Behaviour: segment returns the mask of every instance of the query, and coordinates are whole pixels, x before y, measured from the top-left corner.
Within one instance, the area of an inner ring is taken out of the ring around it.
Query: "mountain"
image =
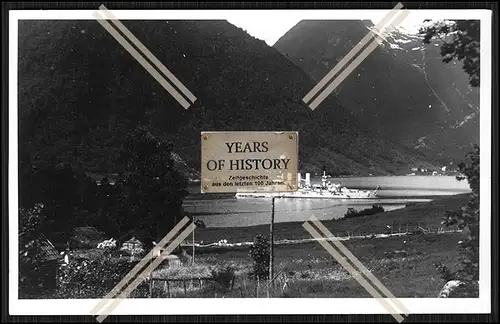
[[[461,63],[452,62],[447,64],[442,61],[439,41],[425,46],[421,37],[409,34],[399,29],[394,29],[385,39],[340,85],[330,96],[335,96],[340,104],[344,106],[356,116],[360,122],[374,129],[381,138],[391,139],[422,153],[443,164],[462,160],[467,152],[471,150],[471,145],[479,141],[479,89],[470,87]],[[309,21],[305,20],[300,22],[276,42],[274,47],[308,74],[316,82],[320,80],[374,27],[371,21],[352,20]]]
[[[312,172],[321,171],[325,165],[332,174],[386,174],[407,172],[410,165],[432,166],[423,154],[388,140],[378,139],[372,129],[363,125],[333,97],[327,99],[322,107],[313,112],[301,100],[314,83],[306,73],[283,56],[280,52],[225,21],[125,21],[121,22],[198,98],[193,105],[185,109],[96,21],[20,21],[19,26],[19,150],[21,163],[55,161],[67,162],[89,172],[117,173],[125,169],[118,156],[125,135],[139,124],[147,125],[152,133],[172,142],[175,162],[191,176],[200,170],[200,131],[238,130],[257,131],[294,130],[299,131],[301,169]]]

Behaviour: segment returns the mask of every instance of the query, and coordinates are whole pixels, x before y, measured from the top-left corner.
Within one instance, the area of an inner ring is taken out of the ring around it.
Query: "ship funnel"
[[[306,179],[305,177],[306,186],[310,186],[310,173],[306,173]]]

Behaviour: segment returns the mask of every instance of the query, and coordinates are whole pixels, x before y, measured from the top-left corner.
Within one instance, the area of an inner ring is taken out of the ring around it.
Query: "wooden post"
[[[195,247],[194,238],[195,240],[194,236],[195,230],[193,230],[192,233],[192,264],[194,267],[195,259]],[[194,222],[194,216],[193,218],[193,224]]]
[[[183,284],[185,296],[187,295],[186,282],[185,278],[184,280],[183,278]]]
[[[272,280],[274,273],[273,269],[274,265],[274,232],[275,210],[275,201],[276,197],[274,195],[272,198],[272,210],[271,214],[270,233],[270,252],[269,269],[268,290],[267,288],[268,297],[269,299],[269,287],[272,283]]]
[[[152,294],[154,282],[152,276],[149,281],[149,298],[152,298]]]
[[[260,281],[259,276],[258,275],[257,277],[257,281],[256,292],[256,297],[259,298]]]
[[[170,286],[168,278],[166,281],[167,286],[167,290],[168,298],[169,298],[171,297],[170,292]]]

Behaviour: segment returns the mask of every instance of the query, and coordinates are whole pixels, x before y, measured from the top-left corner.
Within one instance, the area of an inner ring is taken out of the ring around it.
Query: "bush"
[[[347,212],[345,213],[344,217],[347,218],[355,217],[359,215],[359,213],[356,209],[352,208],[348,208]]]
[[[478,294],[479,266],[479,178],[480,175],[479,170],[479,146],[475,145],[474,151],[467,154],[469,160],[459,164],[459,168],[462,175],[457,176],[457,180],[463,180],[467,179],[471,191],[468,203],[458,210],[445,212],[445,217],[442,224],[446,226],[451,226],[455,225],[465,233],[465,240],[459,243],[459,269],[454,272],[448,271],[442,279],[446,280],[451,278],[463,282],[463,286],[456,290],[455,294],[460,297],[473,297]],[[440,270],[439,264],[437,269]]]
[[[373,205],[372,208],[368,208],[360,211],[358,211],[353,208],[349,208],[344,216],[345,218],[349,218],[363,216],[373,215],[379,213],[384,212],[384,208],[381,206],[377,205]]]
[[[251,271],[250,276],[256,279],[259,278],[260,280],[268,278],[269,274],[270,251],[269,250],[269,242],[263,235],[259,234],[255,236],[253,245],[250,248],[249,255],[254,261],[252,273]]]
[[[56,260],[42,260],[41,256],[45,254],[38,243],[43,239],[43,227],[45,223],[45,218],[42,213],[44,208],[43,204],[39,203],[30,208],[19,208],[19,255],[19,296],[22,298],[35,296],[39,297],[45,292],[55,289],[55,280]]]
[[[70,259],[70,263],[60,269],[58,276],[58,285],[57,298],[102,298],[114,288],[126,275],[133,267],[135,263],[122,259],[104,256],[103,258],[85,259]]]
[[[194,223],[197,227],[198,228],[206,228],[206,226],[203,220],[199,219],[195,219]]]
[[[226,265],[219,267],[215,267],[211,269],[211,277],[213,280],[224,292],[230,289],[233,281],[235,278],[235,269],[230,265]]]
[[[449,268],[440,262],[439,262],[434,265],[440,274],[441,278],[446,282],[447,282],[454,279],[454,275]]]

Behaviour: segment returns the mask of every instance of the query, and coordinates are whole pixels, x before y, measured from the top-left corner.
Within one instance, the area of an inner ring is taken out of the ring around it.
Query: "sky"
[[[276,41],[301,20],[306,19],[316,19],[320,20],[337,19],[355,20],[360,19],[370,19],[375,25],[390,11],[386,10],[365,10],[362,14],[358,9],[353,16],[352,9],[348,14],[340,16],[338,9],[332,16],[332,11],[318,11],[280,10],[278,11],[271,10],[269,11],[246,11],[244,14],[232,15],[227,20],[234,25],[243,29],[249,34],[266,42],[269,46],[273,46]],[[410,32],[418,33],[418,26],[427,18],[420,13],[410,12],[410,15],[401,23],[401,27]]]

